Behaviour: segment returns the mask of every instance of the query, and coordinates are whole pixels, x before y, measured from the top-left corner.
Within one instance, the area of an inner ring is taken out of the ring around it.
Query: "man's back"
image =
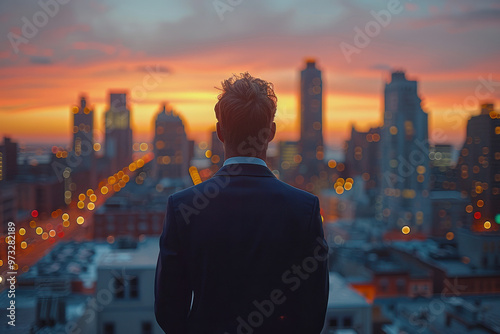
[[[327,247],[324,241],[318,200],[315,196],[292,187],[276,179],[267,167],[251,164],[233,164],[225,166],[212,178],[198,185],[172,195],[169,199],[166,221],[160,243],[160,254],[157,272],[155,309],[158,321],[167,334],[186,333],[320,333],[326,310],[328,292]]]

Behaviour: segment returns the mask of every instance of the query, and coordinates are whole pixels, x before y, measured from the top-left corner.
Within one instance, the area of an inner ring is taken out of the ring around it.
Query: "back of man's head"
[[[225,147],[238,151],[238,155],[253,155],[249,152],[259,151],[259,147],[263,147],[267,148],[267,143],[270,139],[270,134],[274,131],[272,126],[277,106],[277,99],[272,84],[261,79],[252,77],[248,72],[243,73],[239,76],[234,75],[230,78],[222,82],[222,92],[218,97],[218,101],[214,108],[219,125],[219,129],[222,135]]]

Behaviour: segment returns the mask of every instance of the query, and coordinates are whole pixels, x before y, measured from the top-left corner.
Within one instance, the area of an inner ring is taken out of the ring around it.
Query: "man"
[[[216,334],[251,333],[288,334],[292,333],[309,334],[320,333],[323,327],[327,304],[329,286],[327,264],[328,248],[324,239],[318,197],[280,182],[267,167],[265,162],[268,143],[274,138],[276,127],[274,120],[277,104],[272,84],[244,73],[224,81],[215,109],[218,137],[223,144],[226,159],[222,168],[209,180],[169,196],[163,231],[161,238],[155,285],[155,311],[157,322],[167,334]]]

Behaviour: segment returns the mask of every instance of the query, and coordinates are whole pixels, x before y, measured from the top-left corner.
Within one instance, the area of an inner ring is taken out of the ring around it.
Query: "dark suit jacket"
[[[171,195],[168,200],[166,216],[160,242],[160,252],[157,265],[155,287],[155,311],[157,322],[167,334],[216,334],[251,333],[288,334],[292,333],[309,334],[320,333],[323,327],[327,305],[329,285],[327,265],[328,247],[324,239],[318,197],[280,182],[268,168],[253,164],[233,164],[222,167],[210,180]]]

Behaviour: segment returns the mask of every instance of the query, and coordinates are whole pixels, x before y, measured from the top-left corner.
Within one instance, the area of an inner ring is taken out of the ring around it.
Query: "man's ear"
[[[224,143],[224,138],[222,132],[221,127],[219,122],[217,122],[216,127],[216,131],[218,139],[223,143]]]
[[[272,122],[268,139],[268,142],[270,142],[274,139],[276,132],[276,123],[274,122]]]

